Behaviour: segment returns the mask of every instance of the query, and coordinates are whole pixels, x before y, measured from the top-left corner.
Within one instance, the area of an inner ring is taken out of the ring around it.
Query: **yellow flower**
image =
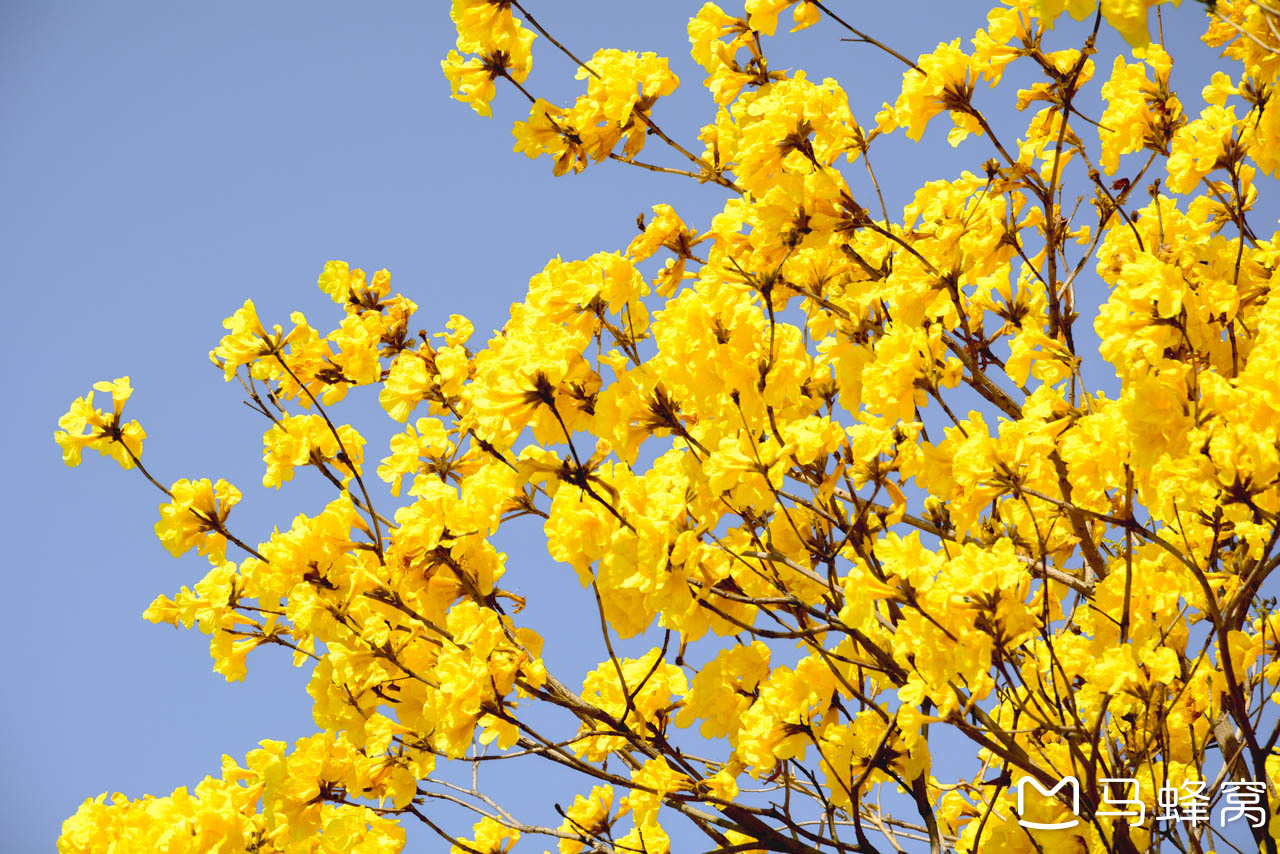
[[[700,670],[693,680],[692,689],[675,721],[678,726],[687,727],[701,719],[700,732],[705,738],[716,738],[728,735],[730,744],[735,744],[741,715],[750,705],[752,692],[769,671],[769,648],[759,640],[748,646],[736,646],[722,652]]]
[[[1122,57],[1115,58],[1110,79],[1101,89],[1107,105],[1098,126],[1102,147],[1100,162],[1107,174],[1115,173],[1121,155],[1149,147],[1162,152],[1184,120],[1179,100],[1169,87],[1171,59],[1161,46],[1153,44],[1144,49],[1145,63],[1126,63]],[[1153,81],[1147,74],[1147,66],[1156,73]]]
[[[364,438],[350,425],[339,425],[336,435],[321,415],[286,415],[264,434],[264,461],[268,465],[263,480],[263,485],[276,488],[292,478],[294,468],[303,465],[324,463],[349,474],[363,462]]]
[[[501,77],[509,77],[517,83],[524,83],[532,67],[531,45],[537,34],[524,28],[518,21],[513,21],[512,26],[493,34],[493,39],[484,41],[485,46],[480,56],[465,57],[456,51],[451,51],[441,63],[441,68],[449,82],[455,99],[468,103],[479,115],[491,116],[490,104],[496,92],[495,80]],[[460,33],[460,46],[472,44],[470,39],[465,39]]]
[[[1174,135],[1167,167],[1169,175],[1168,186],[1173,192],[1187,193],[1193,190],[1203,178],[1220,165],[1232,144],[1237,122],[1233,107],[1208,106],[1199,117],[1177,130]]]
[[[474,840],[461,840],[465,848],[455,845],[450,848],[451,854],[475,854],[504,854],[512,849],[521,836],[520,832],[489,817],[485,817],[475,824],[473,828]]]
[[[797,0],[746,0],[745,9],[749,25],[752,29],[757,30],[768,36],[774,36],[777,24],[777,17],[782,10],[794,4]]]
[[[971,59],[960,50],[958,38],[947,44],[940,43],[935,51],[920,56],[917,64],[920,70],[911,69],[903,75],[902,91],[892,109],[886,112],[886,118],[880,122],[882,128],[905,127],[907,137],[918,142],[931,118],[946,110],[951,111],[955,127],[948,139],[955,146],[966,134],[982,132],[979,123],[969,109],[969,102],[973,89]]]
[[[113,457],[125,470],[133,468],[142,451],[142,441],[147,435],[137,420],[121,424],[122,408],[133,392],[128,376],[111,381],[95,383],[94,390],[112,394],[113,407],[110,416],[93,406],[93,390],[84,397],[75,399],[68,412],[59,418],[59,431],[55,432],[55,440],[62,450],[64,464],[73,467],[79,465],[83,449],[98,450],[100,455]]]
[[[258,317],[252,300],[246,300],[243,306],[223,322],[223,326],[231,332],[222,338],[218,347],[210,353],[211,361],[224,369],[226,379],[230,381],[238,368],[244,365],[252,366],[254,377],[261,379],[273,377],[279,373],[279,367],[273,360],[261,361],[265,357],[273,357],[280,352],[283,341],[283,336],[279,325],[274,326],[271,333],[267,332]]]
[[[476,53],[483,52],[499,39],[512,33],[519,24],[513,17],[509,3],[492,0],[452,0],[450,16],[457,29],[457,45],[460,50]]]
[[[632,781],[638,788],[633,790],[628,797],[636,825],[643,828],[657,826],[656,817],[662,798],[672,793],[689,787],[691,781],[686,775],[671,768],[663,756],[645,762],[641,768],[632,773]]]
[[[225,523],[230,510],[241,498],[241,492],[221,478],[214,484],[208,479],[194,481],[183,479],[172,484],[170,501],[160,505],[161,519],[154,527],[160,541],[174,557],[179,557],[193,547],[216,563],[223,559],[227,542]]]
[[[1148,9],[1165,0],[1100,0],[1103,17],[1133,46],[1144,46],[1149,40],[1147,25]],[[1043,20],[1047,26],[1052,27],[1055,19],[1064,10],[1077,20],[1082,20],[1098,9],[1099,0],[1031,0],[1031,6],[1034,13]],[[1173,0],[1173,5],[1177,6],[1180,0]]]
[[[613,803],[614,793],[611,785],[593,786],[589,796],[575,795],[574,802],[565,811],[565,820],[559,828],[562,833],[577,836],[586,841],[578,841],[574,839],[561,839],[558,844],[559,854],[580,854],[588,850],[588,846],[596,838],[606,833],[612,823],[610,817]]]

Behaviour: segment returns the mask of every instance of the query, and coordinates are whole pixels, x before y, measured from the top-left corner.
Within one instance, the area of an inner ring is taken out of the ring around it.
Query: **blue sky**
[[[627,246],[637,213],[667,201],[700,227],[725,198],[719,189],[606,163],[574,178],[553,179],[549,164],[511,153],[510,123],[527,109],[515,92],[500,91],[492,121],[451,100],[438,66],[454,36],[444,2],[175,4],[138,0],[116,4],[10,0],[0,5],[0,231],[12,273],[3,339],[5,387],[12,392],[2,424],[12,468],[1,501],[6,532],[7,672],[0,712],[4,774],[0,778],[0,849],[17,852],[46,850],[82,799],[106,791],[165,794],[217,770],[222,753],[241,756],[263,738],[293,739],[313,731],[303,670],[293,670],[281,649],[254,653],[247,682],[229,685],[211,669],[204,635],[144,623],[139,615],[154,597],[200,579],[201,560],[173,561],[151,534],[160,495],[141,478],[93,455],[78,470],[65,469],[52,439],[57,417],[95,381],[130,374],[137,392],[128,410],[147,428],[146,462],[161,480],[226,476],[247,493],[231,520],[242,537],[257,542],[298,512],[314,513],[331,496],[305,471],[279,494],[261,489],[261,425],[207,361],[225,317],[250,296],[268,324],[299,308],[326,330],[336,318],[313,282],[330,258],[393,272],[393,287],[419,303],[419,323],[436,332],[455,311],[472,317],[481,338],[502,323],[532,274],[557,253],[568,259]],[[684,85],[656,114],[663,126],[688,142],[711,113],[699,70],[690,62],[683,24],[700,2],[535,2],[536,15],[580,54],[604,46],[666,53]],[[774,67],[799,66],[842,80],[864,125],[896,91],[902,68],[867,46],[839,42],[841,32],[825,25],[771,47]],[[572,572],[547,558],[536,524],[522,541],[508,541],[516,587],[533,599],[531,617],[558,618],[546,647],[553,666],[587,666],[570,602]],[[911,56],[981,26],[986,3],[847,4],[859,26]],[[951,152],[937,127],[918,148],[899,137],[874,151],[892,208],[900,211],[911,187],[979,165],[989,154],[982,139]],[[540,39],[535,48],[534,91],[563,101],[579,87],[568,64]],[[1193,3],[1166,24],[1172,41],[1190,45],[1202,19]],[[369,458],[383,456],[383,435],[370,431]],[[550,814],[526,791],[531,815]]]

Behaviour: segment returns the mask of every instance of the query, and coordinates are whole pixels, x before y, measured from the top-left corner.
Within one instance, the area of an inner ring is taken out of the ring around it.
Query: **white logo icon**
[[[1038,781],[1031,777],[1022,777],[1017,782],[1017,809],[1020,816],[1024,813],[1024,794],[1026,785],[1030,783],[1043,797],[1052,797],[1065,786],[1069,785],[1072,796],[1072,815],[1078,815],[1080,794],[1078,780],[1073,775],[1062,778],[1052,789],[1047,790],[1042,787]],[[1035,822],[1019,818],[1019,824],[1025,827],[1048,830],[1070,828],[1076,826],[1079,822],[1078,818],[1073,818],[1069,821],[1054,823]]]

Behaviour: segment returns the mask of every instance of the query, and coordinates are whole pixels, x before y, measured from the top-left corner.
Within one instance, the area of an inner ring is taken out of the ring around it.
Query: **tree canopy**
[[[391,276],[330,260],[317,280],[336,316],[317,327],[296,311],[286,326],[261,322],[251,299],[234,312],[210,358],[263,418],[263,487],[328,489],[332,500],[254,545],[235,533],[240,489],[221,479],[164,479],[147,468],[128,377],[98,383],[61,418],[56,439],[69,466],[91,449],[144,476],[164,495],[154,533],[175,557],[195,550],[211,564],[202,580],[153,602],[146,618],[208,633],[215,671],[238,680],[256,648],[283,645],[306,668],[316,733],[291,745],[273,740],[167,797],[90,797],[64,825],[58,851],[399,852],[409,823],[437,833],[451,852],[744,852],[1269,850],[1280,836],[1280,625],[1273,574],[1280,563],[1280,297],[1280,245],[1249,216],[1280,164],[1280,8],[1232,0],[1174,10],[1154,0],[1006,0],[962,37],[914,59],[859,28],[855,15],[816,0],[747,0],[742,11],[703,4],[686,27],[713,108],[695,141],[664,128],[661,102],[681,84],[664,56],[562,44],[542,10],[520,0],[452,0],[458,47],[441,64],[456,97],[484,116],[521,102],[514,149],[568,177],[585,169],[632,168],[697,183],[724,203],[705,223],[657,202],[615,250],[547,263],[487,342],[464,316],[429,313],[391,287]],[[501,529],[540,529],[550,557],[576,575],[584,595],[564,612],[599,661],[586,676],[559,671],[513,582],[528,570],[494,543]],[[842,83],[770,65],[769,46],[791,23],[886,52],[902,65],[901,86],[875,115],[855,119]],[[913,143],[949,119],[948,142],[973,155],[972,170],[921,185],[899,214],[885,203],[872,152]],[[559,768],[580,783],[571,802],[499,803],[484,785],[512,763]],[[1200,19],[1223,60],[1208,80],[1177,80],[1159,31]],[[370,454],[342,402],[370,390],[398,426],[387,450]],[[573,104],[556,105],[529,87],[534,47],[584,83]],[[1133,53],[1101,56],[1099,33],[1120,31]],[[1115,371],[1118,393],[1085,380],[1093,363]],[[1107,287],[1099,306],[1076,296],[1095,274]],[[974,105],[978,84],[994,87],[1001,113]],[[1090,321],[1101,346],[1077,346]]]

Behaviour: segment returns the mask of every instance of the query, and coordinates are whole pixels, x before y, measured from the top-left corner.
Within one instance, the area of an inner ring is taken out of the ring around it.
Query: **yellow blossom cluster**
[[[108,800],[105,795],[85,801],[65,824],[57,849],[65,854],[105,851],[161,851],[183,854],[214,851],[349,852],[356,854],[393,854],[404,848],[405,830],[375,809],[348,801],[348,796],[404,804],[413,796],[413,780],[401,765],[360,754],[345,738],[319,735],[298,740],[291,751],[284,742],[266,741],[248,753],[243,767],[228,755],[223,757],[220,777],[207,777],[190,792],[184,786],[168,796],[130,801],[118,793]]]

